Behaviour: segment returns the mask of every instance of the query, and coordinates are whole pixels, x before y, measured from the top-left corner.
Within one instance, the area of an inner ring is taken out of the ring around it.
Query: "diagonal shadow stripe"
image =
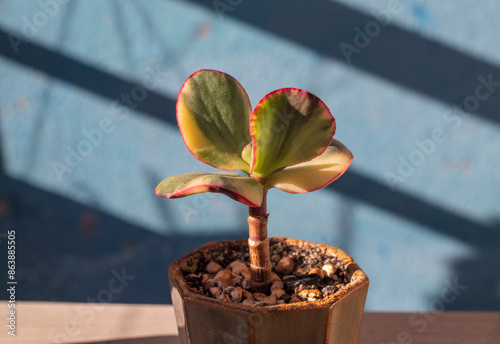
[[[500,67],[389,23],[386,27],[381,27],[380,33],[372,38],[368,45],[350,56],[350,64],[355,67],[444,103],[462,105],[468,96],[474,96],[476,88],[480,83],[477,78],[482,75],[486,80],[490,74],[494,82],[500,82]],[[326,56],[348,63],[339,45],[344,42],[356,48],[354,40],[356,26],[364,32],[366,23],[375,21],[374,17],[330,0],[303,1],[299,0],[279,1],[243,1],[235,7],[219,7],[218,11],[221,15],[230,17],[283,38]],[[479,102],[479,107],[471,112],[482,118],[500,124],[500,89],[487,99]],[[217,12],[213,0],[187,0]]]
[[[414,222],[478,247],[497,245],[499,233],[495,228],[483,225],[468,218],[449,211],[439,206],[417,198],[402,191],[391,192],[390,188],[375,180],[350,170],[344,176],[327,188],[351,198],[395,214]],[[18,55],[9,52],[10,44],[8,40],[7,33],[0,31],[0,54],[12,60],[28,67],[36,69],[102,97],[114,100],[120,93],[129,91],[135,84],[80,62],[72,58],[50,50],[34,43],[24,44]],[[137,110],[145,112],[176,126],[175,115],[175,102],[165,96],[152,92],[141,104]]]
[[[422,226],[436,230],[443,234],[457,238],[469,244],[479,247],[485,247],[498,246],[500,241],[500,228],[485,225],[472,220],[464,216],[452,212],[438,205],[427,202],[407,193],[400,191],[393,192],[389,187],[373,179],[358,173],[348,170],[344,175],[332,184],[327,187],[327,189],[388,211],[397,216],[408,219]]]
[[[39,70],[53,77],[71,84],[113,101],[117,100],[120,101],[123,94],[130,98],[131,93],[134,88],[142,86],[142,82],[135,82],[121,78],[103,71],[81,62],[62,53],[53,51],[35,43],[31,42],[22,43],[18,47],[18,53],[13,49],[12,42],[21,42],[23,38],[12,33],[8,33],[0,28],[0,55],[31,68]],[[137,106],[134,110],[157,117],[171,124],[177,125],[175,114],[175,102],[154,91],[147,89],[147,94],[145,99],[140,102],[136,102]]]

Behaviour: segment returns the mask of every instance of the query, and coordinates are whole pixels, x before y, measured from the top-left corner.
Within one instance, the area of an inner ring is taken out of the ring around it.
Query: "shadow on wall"
[[[96,298],[101,291],[102,297],[110,295],[106,290],[108,281],[124,272],[135,277],[118,295],[111,294],[113,302],[163,303],[169,300],[166,280],[166,268],[172,260],[208,241],[224,239],[219,235],[190,237],[178,234],[167,237],[160,236],[101,212],[97,206],[90,208],[11,178],[2,171],[0,175],[1,182],[2,211],[0,220],[3,228],[18,227],[19,251],[27,253],[19,257],[18,278],[24,281],[18,297],[22,299],[39,300],[86,301],[88,297]],[[387,186],[369,177],[350,170],[328,190],[338,192],[352,200],[366,203],[472,245],[477,250],[477,256],[467,261],[456,261],[451,275],[457,276],[459,283],[470,286],[457,301],[445,306],[450,309],[500,309],[499,283],[500,235],[499,227],[487,226],[415,197],[402,191],[393,191]],[[450,48],[389,24],[381,35],[360,53],[352,56],[351,65],[448,104],[461,104],[477,85],[477,77],[492,75],[494,80],[500,79],[499,68]],[[332,1],[321,0],[313,3],[291,1],[284,7],[276,1],[256,4],[246,0],[237,8],[225,14],[340,61],[348,62],[339,47],[340,43],[352,40],[354,26],[362,26],[373,18]],[[21,45],[18,55],[12,51],[7,32],[0,30],[0,55],[13,61],[38,70],[107,99],[114,100],[134,87],[135,83],[97,69],[86,64],[32,42]],[[153,91],[135,110],[152,115],[175,126],[175,101]],[[498,123],[500,119],[496,110],[500,107],[500,92],[483,102],[475,115]],[[153,189],[159,179],[145,172],[145,176]],[[168,214],[167,202],[162,202],[158,211]],[[212,9],[212,1],[193,1]],[[241,229],[233,238],[246,236],[246,229]],[[169,114],[165,109],[173,109]]]
[[[1,167],[0,172],[0,225],[3,235],[10,229],[16,229],[16,278],[18,283],[17,300],[89,302],[154,303],[171,303],[167,274],[167,268],[174,260],[210,241],[239,239],[246,236],[246,227],[229,235],[212,234],[191,236],[182,234],[174,229],[175,235],[165,236],[155,234],[148,230],[128,223],[99,210],[97,199],[94,207],[88,207],[7,176]],[[169,209],[168,203],[158,197],[158,212],[168,218]],[[145,178],[153,191],[159,178],[146,174]],[[7,276],[7,266],[1,265],[0,274]],[[1,236],[0,246],[5,248],[7,236]],[[6,289],[1,289],[0,299],[7,299]],[[88,192],[88,186],[80,185]]]
[[[441,305],[444,305],[444,310],[455,311],[463,310],[500,311],[500,261],[499,257],[500,247],[499,240],[497,237],[496,244],[486,248],[479,249],[474,257],[469,259],[458,260],[452,263],[452,273],[456,277],[456,281],[449,280],[453,284],[460,284],[454,288],[449,287],[450,291],[453,289],[456,297],[450,302],[437,303],[435,306],[436,310],[440,310]],[[442,301],[442,294],[438,294],[430,298],[431,302],[439,297]],[[496,229],[500,232],[500,225]]]
[[[417,92],[449,105],[464,105],[468,112],[500,124],[500,92],[493,94],[486,100],[482,100],[479,108],[469,109],[466,98],[473,95],[479,83],[477,77],[492,75],[492,80],[500,81],[500,68],[497,66],[392,24],[390,19],[402,10],[403,2],[393,1],[388,3],[401,4],[396,7],[389,5],[385,11],[390,14],[379,20],[383,25],[377,22],[374,17],[334,1],[328,0],[318,0],[311,2],[296,0],[287,1],[285,7],[281,1],[269,1],[263,2],[241,1],[235,7],[217,7],[212,0],[187,0],[224,16],[230,17],[290,41],[305,48],[360,69],[401,86]],[[367,38],[364,44],[357,44],[354,40],[356,26],[362,30]]]

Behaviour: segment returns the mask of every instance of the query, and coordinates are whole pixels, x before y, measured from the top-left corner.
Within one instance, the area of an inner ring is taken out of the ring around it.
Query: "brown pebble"
[[[271,295],[262,300],[266,305],[275,305],[277,301],[276,295],[272,294]]]
[[[281,280],[279,281],[273,281],[273,282],[270,289],[272,290],[275,289],[282,289],[284,288],[284,284]]]
[[[271,293],[277,297],[275,298],[280,298],[285,294],[287,293],[282,289],[276,288],[274,289],[272,289]]]
[[[244,271],[243,272],[242,270],[241,275],[244,279],[251,279],[251,272],[248,270]]]
[[[233,281],[233,285],[242,285],[242,282],[244,278],[242,277],[244,276],[236,275],[238,276],[234,277]]]
[[[244,290],[240,287],[236,287],[230,292],[231,298],[231,300],[234,302],[240,302],[242,298],[242,290]]]
[[[233,261],[229,266],[233,273],[243,275],[243,273],[247,272],[247,273],[249,272],[248,267],[246,264],[239,261]]]
[[[265,294],[261,293],[254,293],[253,296],[255,300],[260,301],[264,300],[267,296]]]
[[[219,279],[217,282],[217,286],[222,289],[224,289],[228,287],[228,286],[232,286],[231,281],[232,280],[223,279]]]
[[[294,303],[301,302],[301,301],[302,300],[297,297],[293,297],[292,299],[291,297],[290,303]]]
[[[209,289],[217,285],[217,281],[216,281],[213,279],[208,279],[204,284],[205,289]]]
[[[254,300],[253,294],[247,290],[244,290],[243,288],[242,295],[244,298]]]
[[[225,269],[219,271],[214,278],[219,288],[224,289],[229,286],[233,286],[233,281],[232,279],[233,275],[230,269]]]
[[[220,278],[229,278],[233,277],[233,273],[228,269],[223,269],[225,270],[220,270],[214,278],[216,280]]]
[[[244,289],[248,289],[247,290],[251,288],[251,279],[249,278],[245,278],[241,284],[241,285]]]
[[[321,269],[317,267],[318,268],[314,268],[309,271],[308,274],[317,274],[322,280],[325,276],[325,272]]]
[[[216,299],[223,301],[230,301],[230,297],[226,294],[223,294],[223,293]]]
[[[211,294],[215,297],[218,298],[221,294],[221,289],[217,287],[213,287],[209,289]]]
[[[278,299],[276,303],[279,304],[285,304],[285,301],[280,299],[279,301]]]
[[[210,279],[208,274],[203,274],[202,278],[202,282],[203,284]]]
[[[269,280],[274,282],[275,281],[281,281],[281,279],[276,273],[272,272],[270,276],[270,279]]]
[[[276,267],[276,271],[281,274],[283,275],[287,275],[291,273],[292,272],[294,267],[294,260],[288,257],[284,257],[282,258],[281,258]]]
[[[255,302],[252,300],[248,298],[246,299],[241,303],[244,305],[253,305]]]
[[[212,273],[218,273],[221,269],[222,271],[222,266],[219,264],[213,261],[210,261],[207,265],[206,269],[208,273],[214,274]]]

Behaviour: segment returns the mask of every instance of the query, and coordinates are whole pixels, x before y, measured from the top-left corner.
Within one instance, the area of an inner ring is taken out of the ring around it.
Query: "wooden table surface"
[[[9,335],[7,326],[2,326],[0,334],[0,343],[36,344],[55,343],[117,344],[178,344],[177,331],[173,308],[169,305],[92,304],[82,303],[16,302],[16,337]],[[367,312],[364,317],[359,344],[500,344],[500,312],[453,312],[431,313],[375,313]],[[7,301],[0,301],[0,316],[5,320],[8,316]]]

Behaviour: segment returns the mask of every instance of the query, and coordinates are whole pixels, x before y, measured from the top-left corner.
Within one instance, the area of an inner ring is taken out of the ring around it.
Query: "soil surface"
[[[298,246],[270,239],[271,262],[273,266],[273,283],[269,290],[263,293],[251,293],[249,264],[250,266],[248,247],[244,247],[232,242],[225,242],[224,251],[217,250],[208,251],[201,259],[195,268],[191,266],[191,271],[183,271],[184,277],[191,291],[210,297],[221,300],[255,306],[262,306],[278,304],[320,300],[332,295],[349,282],[345,272],[347,262],[320,247],[312,245]]]

